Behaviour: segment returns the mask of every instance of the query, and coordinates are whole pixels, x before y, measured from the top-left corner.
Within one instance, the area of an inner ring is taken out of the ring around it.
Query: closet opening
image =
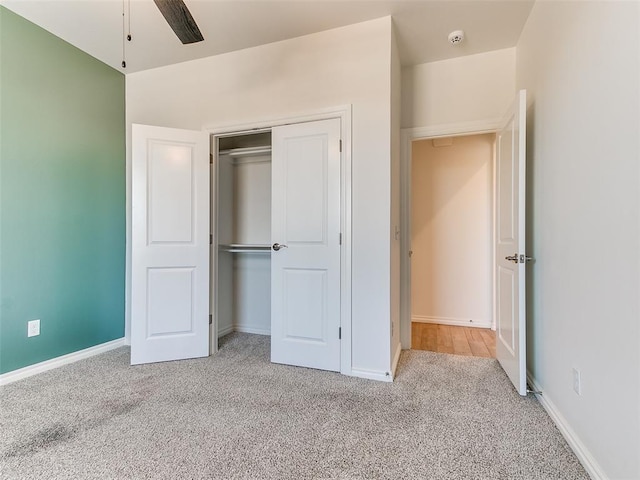
[[[411,145],[410,246],[410,290],[411,348],[454,354],[495,358],[494,310],[493,233],[495,202],[495,133],[422,139],[414,140]]]
[[[256,132],[216,135],[211,138],[212,159],[211,170],[212,180],[211,211],[212,239],[211,243],[212,275],[210,298],[212,302],[211,310],[216,321],[212,321],[211,342],[212,350],[216,351],[220,338],[233,332],[242,332],[270,336],[271,329],[271,129]]]
[[[233,331],[268,336],[271,362],[351,374],[351,324],[350,305],[351,277],[350,180],[351,158],[348,148],[341,148],[350,144],[350,115],[347,109],[319,113],[307,116],[249,125],[232,130],[210,131],[211,166],[210,317],[210,353],[218,351],[219,339]]]

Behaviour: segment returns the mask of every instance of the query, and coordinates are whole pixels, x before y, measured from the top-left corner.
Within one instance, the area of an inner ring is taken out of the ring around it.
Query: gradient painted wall
[[[125,263],[125,82],[122,74],[0,6],[0,374],[122,337],[124,333]],[[27,339],[27,320],[41,319],[41,335]]]

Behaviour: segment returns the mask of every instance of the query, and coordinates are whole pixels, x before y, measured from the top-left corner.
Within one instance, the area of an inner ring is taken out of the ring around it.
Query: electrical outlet
[[[573,388],[575,392],[577,395],[581,395],[581,373],[579,369],[573,368]]]
[[[41,320],[38,319],[34,320],[28,321],[27,336],[30,337],[36,336],[40,335],[40,321]]]

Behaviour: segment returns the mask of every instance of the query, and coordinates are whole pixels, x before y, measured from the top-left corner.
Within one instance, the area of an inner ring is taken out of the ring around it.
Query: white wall
[[[226,126],[289,117],[331,107],[352,104],[352,363],[353,369],[381,376],[390,369],[389,337],[390,287],[390,124],[390,67],[391,19],[388,17],[359,24],[231,53],[126,75],[127,124],[138,123],[195,129],[211,126]]]
[[[402,69],[402,128],[420,127],[477,122],[495,119],[501,119],[515,96],[515,48],[510,48],[408,67]]]
[[[233,178],[227,179],[233,183],[233,237],[233,243],[244,244],[270,244],[271,236],[271,160],[270,156],[256,156],[249,159],[244,159],[246,163],[240,162],[233,167]],[[220,182],[225,181],[221,177]]]
[[[434,146],[432,140],[414,141],[412,152],[412,240],[411,275],[412,321],[474,326],[492,327],[492,169],[495,134],[454,137],[450,146]]]
[[[271,260],[269,254],[257,253],[244,253],[242,254],[233,254],[233,313],[232,322],[233,330],[243,332],[268,335],[271,331]]]
[[[640,353],[639,262],[640,97],[639,2],[536,2],[517,46],[517,87],[529,90],[528,133],[529,251],[537,259],[529,270],[528,367],[543,392],[543,398],[583,454],[594,478],[640,479]],[[580,369],[582,376],[582,396],[572,390],[572,368]]]
[[[218,161],[218,198],[220,202],[217,214],[217,242],[223,245],[236,244],[263,245],[271,243],[271,155],[257,155],[242,158],[240,162],[235,162],[232,158],[222,155]],[[269,252],[251,253],[231,253],[220,249],[218,253],[218,279],[211,284],[211,295],[217,294],[217,308],[215,317],[218,322],[218,335],[222,336],[234,331],[263,334],[269,334],[271,325],[271,281],[270,256]],[[215,200],[212,209],[218,209]]]

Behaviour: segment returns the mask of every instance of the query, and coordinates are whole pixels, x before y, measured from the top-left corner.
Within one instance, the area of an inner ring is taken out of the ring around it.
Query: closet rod
[[[230,253],[260,253],[264,254],[265,253],[269,253],[270,255],[270,248],[269,250],[265,249],[222,249],[222,251]]]
[[[233,253],[270,253],[271,249],[271,245],[257,244],[230,244],[228,245],[219,245],[219,249],[226,252]]]
[[[247,147],[222,150],[218,153],[221,155],[226,155],[232,157],[236,157],[249,156],[263,154],[271,153],[271,146],[260,146],[256,147]]]
[[[268,244],[254,244],[236,243],[232,243],[230,244],[220,244],[219,247],[222,248],[243,248],[264,249],[270,249],[272,245]]]

